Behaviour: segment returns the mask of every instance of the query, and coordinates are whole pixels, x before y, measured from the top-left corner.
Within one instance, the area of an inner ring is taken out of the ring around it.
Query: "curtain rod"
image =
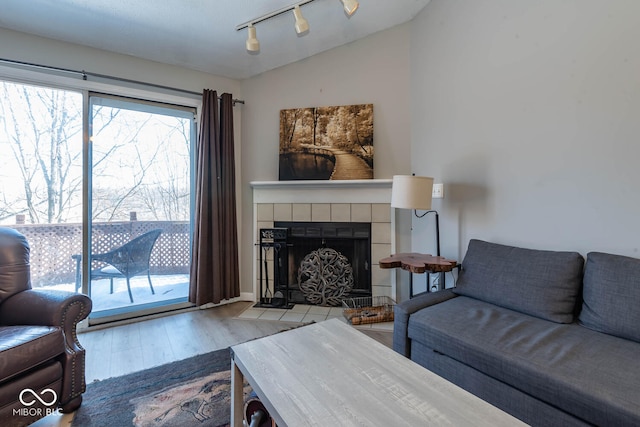
[[[81,71],[63,68],[44,65],[0,58],[0,62],[23,66],[45,69],[55,71],[79,75],[86,81],[88,76],[135,84],[173,91],[200,97],[202,93],[151,83],[128,79],[102,74],[90,72],[83,70]],[[237,104],[245,104],[245,100],[236,99],[232,100],[234,106]],[[217,99],[222,99],[219,95]]]

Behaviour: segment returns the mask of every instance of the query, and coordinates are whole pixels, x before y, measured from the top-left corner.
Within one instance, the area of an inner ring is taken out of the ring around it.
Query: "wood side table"
[[[409,272],[418,274],[427,273],[427,293],[429,290],[429,275],[432,273],[441,273],[443,278],[444,273],[449,272],[458,266],[458,262],[454,260],[450,260],[440,256],[434,256],[429,254],[413,253],[398,253],[382,259],[379,262],[380,268],[400,268]],[[413,290],[413,274],[410,274],[410,298],[414,297]]]

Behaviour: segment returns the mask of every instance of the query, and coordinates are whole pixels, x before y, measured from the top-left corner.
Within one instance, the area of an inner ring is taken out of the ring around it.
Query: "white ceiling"
[[[279,9],[296,4],[294,0],[2,0],[0,15],[0,27],[73,43],[180,66],[236,79],[243,79],[302,59],[408,21],[427,5],[430,0],[360,0],[360,8],[350,18],[345,14],[339,0],[316,0],[301,7],[303,15],[309,22],[310,32],[302,38],[295,33],[292,11],[255,25],[261,48],[259,54],[250,54],[245,50],[246,30],[236,31],[238,25]]]

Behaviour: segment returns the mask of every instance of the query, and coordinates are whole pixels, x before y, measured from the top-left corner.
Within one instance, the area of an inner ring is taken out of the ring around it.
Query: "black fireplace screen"
[[[306,298],[304,290],[300,290],[299,275],[299,269],[302,262],[309,254],[321,248],[333,249],[345,257],[351,265],[353,276],[353,285],[345,298],[371,296],[371,223],[365,223],[276,222],[275,227],[288,229],[286,258],[280,260],[279,276],[277,280],[280,288],[287,288],[289,295],[289,301],[295,303],[314,303]]]

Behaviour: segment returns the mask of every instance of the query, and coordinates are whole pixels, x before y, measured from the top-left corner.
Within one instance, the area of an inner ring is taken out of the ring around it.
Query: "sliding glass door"
[[[0,80],[0,225],[14,228],[26,236],[31,247],[31,286],[89,293],[94,307],[89,321],[99,322],[185,306],[188,296],[192,200],[193,147],[195,139],[195,108],[178,106],[82,91],[34,85]]]
[[[159,307],[187,302],[189,281],[192,192],[192,143],[195,139],[195,109],[98,94],[89,94],[89,182],[91,269],[88,292],[94,303],[92,318],[112,317],[134,312],[155,310]]]

